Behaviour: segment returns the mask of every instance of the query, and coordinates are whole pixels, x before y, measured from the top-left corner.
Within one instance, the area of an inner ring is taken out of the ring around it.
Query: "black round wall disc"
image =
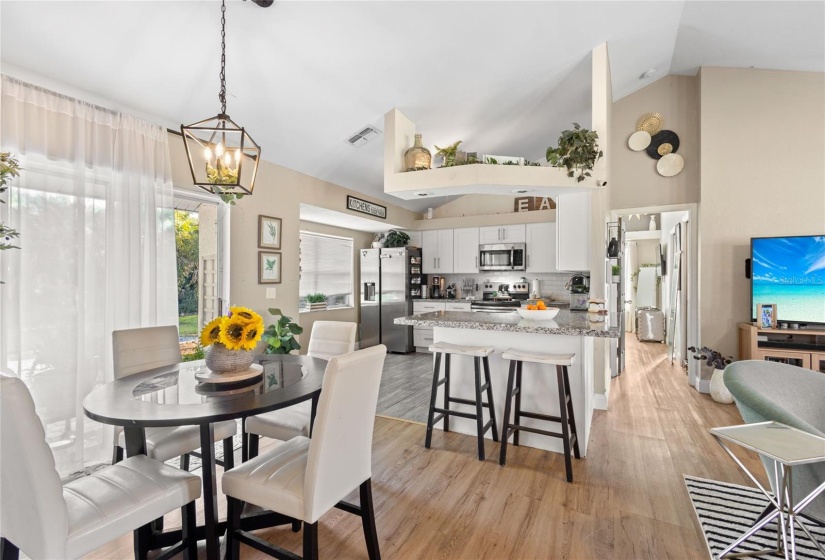
[[[674,132],[669,130],[663,130],[652,136],[651,141],[647,148],[645,150],[650,157],[657,160],[668,153],[675,153],[678,151],[680,143],[678,135]],[[670,144],[670,149],[659,149],[664,144]]]

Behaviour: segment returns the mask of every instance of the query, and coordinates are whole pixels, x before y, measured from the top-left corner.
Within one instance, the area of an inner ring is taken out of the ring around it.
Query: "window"
[[[353,239],[307,232],[300,232],[300,265],[299,308],[307,307],[306,295],[320,293],[327,296],[327,307],[344,307],[351,306],[353,283]]]

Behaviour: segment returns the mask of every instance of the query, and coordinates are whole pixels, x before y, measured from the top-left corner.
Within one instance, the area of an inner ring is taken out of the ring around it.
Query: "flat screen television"
[[[752,281],[751,300],[752,320],[756,318],[757,304],[777,304],[777,321],[805,324],[825,324],[825,235],[784,237],[751,238],[751,275]]]

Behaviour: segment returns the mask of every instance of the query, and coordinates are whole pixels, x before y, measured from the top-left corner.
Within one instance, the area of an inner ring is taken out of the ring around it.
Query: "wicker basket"
[[[222,344],[218,343],[215,343],[205,348],[205,360],[207,368],[214,373],[222,373],[241,372],[249,369],[254,359],[254,350],[229,350]]]

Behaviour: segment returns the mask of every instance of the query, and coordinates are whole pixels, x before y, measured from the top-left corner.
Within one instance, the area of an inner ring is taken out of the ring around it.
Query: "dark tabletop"
[[[108,383],[92,391],[82,402],[87,417],[102,423],[130,427],[157,427],[199,424],[239,418],[279,409],[308,400],[320,391],[327,362],[321,359],[292,355],[265,355],[255,361],[264,365],[263,377],[243,382],[219,385],[198,383],[193,376],[197,371],[207,371],[203,360],[183,363],[150,370]]]

